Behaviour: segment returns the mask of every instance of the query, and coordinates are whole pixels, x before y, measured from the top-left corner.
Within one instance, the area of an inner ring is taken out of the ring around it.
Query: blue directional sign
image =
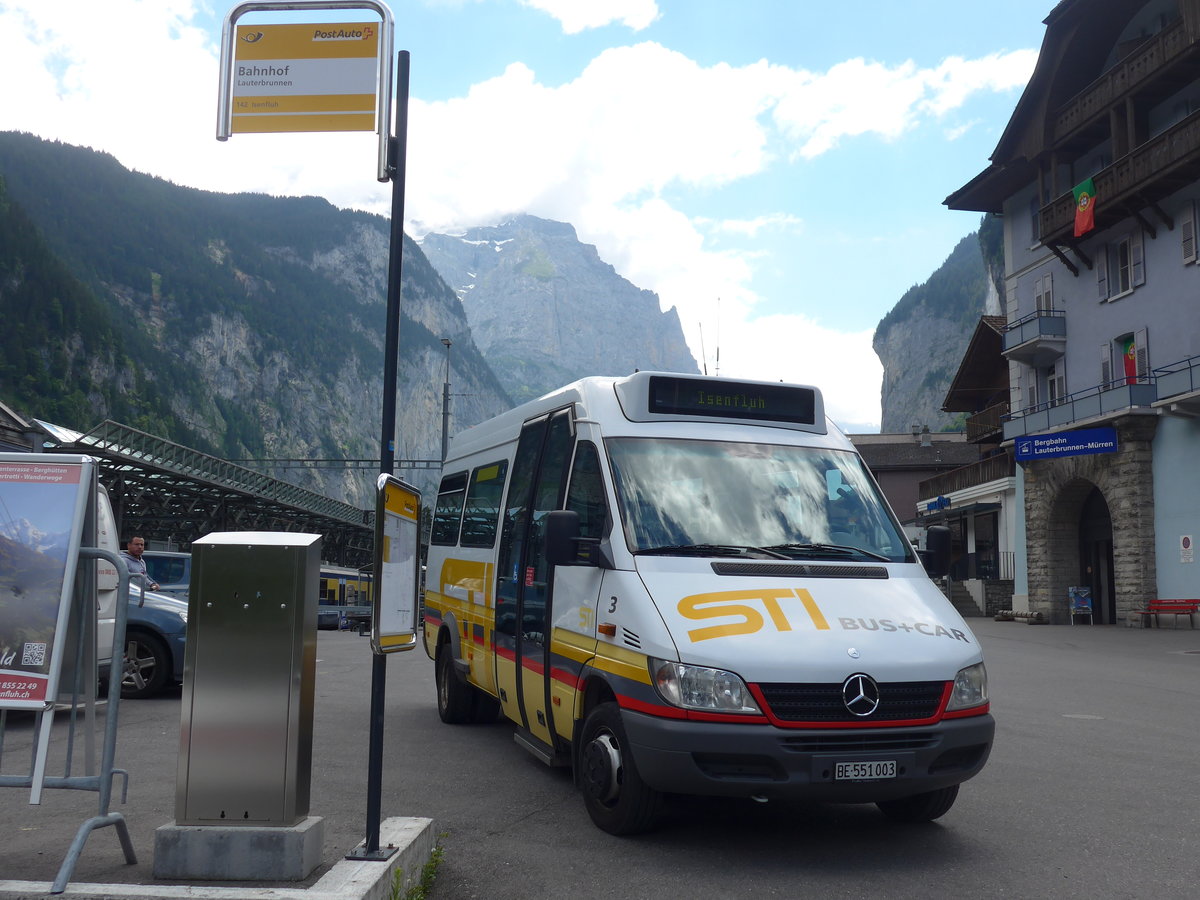
[[[1118,448],[1116,430],[1112,426],[1103,428],[1087,429],[1044,435],[1019,437],[1015,441],[1015,457],[1018,461],[1116,452]]]

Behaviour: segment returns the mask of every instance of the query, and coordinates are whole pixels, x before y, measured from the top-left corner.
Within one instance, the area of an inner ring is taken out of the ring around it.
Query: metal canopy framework
[[[48,452],[87,454],[100,460],[100,478],[109,493],[121,537],[137,532],[149,541],[175,542],[186,549],[194,539],[215,531],[282,531],[315,533],[323,536],[323,555],[329,562],[361,569],[372,561],[374,512],[347,504],[107,419],[84,435],[35,419],[36,424],[54,441]]]

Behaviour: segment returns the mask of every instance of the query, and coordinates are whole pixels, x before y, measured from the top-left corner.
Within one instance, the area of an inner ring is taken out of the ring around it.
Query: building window
[[[1037,312],[1046,312],[1053,309],[1052,273],[1046,273],[1035,278],[1034,289],[1034,307]]]
[[[1110,389],[1124,384],[1129,385],[1144,382],[1149,375],[1147,333],[1145,328],[1129,333],[1101,345],[1100,352],[1101,389]]]
[[[1096,267],[1098,283],[1098,295],[1100,300],[1115,299],[1124,295],[1145,283],[1145,270],[1141,230],[1137,230],[1109,245],[1100,247]]]
[[[1185,265],[1196,262],[1197,258],[1196,225],[1196,210],[1194,201],[1188,201],[1185,205],[1180,221],[1182,257]]]
[[[1065,402],[1066,391],[1065,384],[1065,366],[1061,361],[1049,369],[1047,377],[1047,384],[1048,402],[1050,406],[1057,406]]]

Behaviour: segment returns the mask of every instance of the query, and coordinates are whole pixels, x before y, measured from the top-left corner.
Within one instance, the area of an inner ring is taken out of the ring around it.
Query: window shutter
[[[1112,379],[1111,342],[1105,342],[1100,345],[1100,369],[1101,385],[1102,389],[1108,386]]]
[[[1019,313],[1019,307],[1017,287],[1015,280],[1007,284],[1005,307],[1008,322],[1015,322],[1020,318]]]
[[[1134,333],[1134,339],[1136,363],[1136,370],[1139,380],[1144,377],[1149,375],[1148,360],[1147,329],[1140,329]]]
[[[1145,271],[1143,251],[1143,238],[1140,228],[1132,234],[1130,240],[1131,286],[1136,287],[1145,284]]]
[[[1181,243],[1183,262],[1186,264],[1195,262],[1197,258],[1196,247],[1196,210],[1194,201],[1187,201],[1181,221]]]
[[[1107,244],[1098,248],[1096,263],[1098,294],[1099,300],[1105,300],[1109,297],[1108,280],[1108,251]]]

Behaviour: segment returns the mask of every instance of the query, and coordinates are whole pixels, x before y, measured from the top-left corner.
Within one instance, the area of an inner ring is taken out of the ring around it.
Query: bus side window
[[[508,464],[506,459],[475,469],[466,497],[461,540],[462,546],[490,547],[494,544]]]
[[[607,531],[607,507],[598,453],[593,443],[581,441],[578,445],[572,470],[565,508],[577,512],[580,519],[580,537],[601,538]]]
[[[441,545],[454,545],[458,542],[459,525],[463,509],[467,483],[467,472],[459,472],[444,477],[439,488],[430,538],[432,544]]]

